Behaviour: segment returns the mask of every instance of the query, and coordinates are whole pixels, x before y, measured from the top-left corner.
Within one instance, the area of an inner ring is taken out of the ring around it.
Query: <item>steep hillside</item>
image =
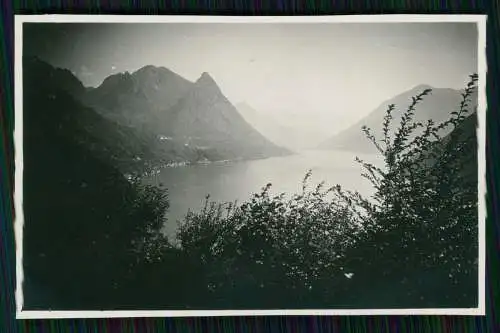
[[[147,209],[137,209],[142,201],[136,188],[125,179],[117,166],[127,169],[141,166],[133,163],[133,155],[141,153],[148,154],[148,149],[139,143],[133,144],[124,139],[131,134],[128,130],[105,119],[90,109],[82,106],[72,95],[74,89],[81,90],[71,73],[56,69],[35,59],[26,59],[23,68],[23,202],[24,224],[23,234],[25,287],[24,302],[27,309],[80,309],[101,306],[111,308],[115,306],[131,263],[136,261],[131,245],[133,240],[142,236],[145,228],[153,217]]]
[[[27,114],[24,133],[29,139],[33,134],[32,126],[36,126],[35,133],[42,131],[39,135],[43,137],[57,136],[64,140],[70,140],[104,162],[114,166],[123,171],[139,171],[144,169],[147,165],[146,161],[153,161],[156,157],[146,137],[140,137],[130,126],[120,125],[107,119],[90,108],[83,105],[77,99],[85,93],[85,87],[68,71],[58,69],[36,59],[27,59],[24,63],[24,84],[26,88],[26,95],[36,93],[34,97],[26,101],[26,112],[32,112]],[[31,89],[36,91],[31,93]],[[35,99],[37,103],[33,104]]]

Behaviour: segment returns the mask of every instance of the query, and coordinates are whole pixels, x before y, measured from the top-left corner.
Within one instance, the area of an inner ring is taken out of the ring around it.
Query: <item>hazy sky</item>
[[[77,24],[39,23],[24,27],[24,52],[38,56],[58,67],[67,68],[74,72],[85,85],[96,86],[108,75],[119,72],[136,70],[145,65],[165,66],[193,82],[205,71],[209,72],[220,86],[223,92],[233,103],[246,102],[258,111],[275,115],[284,122],[298,126],[309,125],[330,133],[343,129],[371,111],[386,99],[420,84],[428,84],[435,87],[463,88],[469,74],[477,71],[477,31],[474,23],[381,23],[347,24],[343,23],[303,24],[117,24]]]

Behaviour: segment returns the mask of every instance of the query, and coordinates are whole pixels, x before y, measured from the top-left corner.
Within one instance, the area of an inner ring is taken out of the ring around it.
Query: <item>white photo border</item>
[[[486,241],[485,236],[486,212],[486,111],[487,107],[486,90],[486,74],[487,70],[486,53],[486,15],[408,15],[404,14],[380,15],[303,16],[199,16],[103,15],[15,15],[14,89],[15,113],[14,144],[15,150],[15,183],[14,196],[15,218],[14,225],[16,249],[16,319],[105,318],[160,317],[192,317],[237,316],[317,315],[321,316],[342,315],[447,315],[480,316],[486,315],[485,278]],[[477,135],[478,145],[478,223],[479,227],[478,282],[478,308],[403,309],[357,309],[261,310],[187,310],[123,311],[32,311],[23,310],[23,236],[24,217],[23,210],[23,95],[22,87],[23,23],[194,23],[268,24],[275,23],[294,23],[298,24],[335,23],[441,23],[464,22],[476,23],[478,31],[478,121]]]

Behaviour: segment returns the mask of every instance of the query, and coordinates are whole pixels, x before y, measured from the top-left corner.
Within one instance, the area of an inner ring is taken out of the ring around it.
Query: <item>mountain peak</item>
[[[201,84],[216,84],[215,80],[212,78],[208,72],[203,72],[196,82],[196,83]]]
[[[172,71],[167,68],[162,66],[146,65],[135,71],[134,74],[146,74],[144,73],[152,74],[166,72],[173,73]]]
[[[121,72],[114,74],[113,74],[105,78],[99,87],[109,87],[114,86],[112,87],[125,83],[123,82],[128,82],[131,76],[131,74],[127,71],[123,72]]]
[[[196,94],[200,94],[200,92],[203,92],[203,94],[207,94],[211,96],[210,98],[214,98],[214,97],[223,95],[221,90],[216,82],[211,76],[208,72],[203,72],[199,78],[196,81],[194,85],[196,93]]]
[[[150,65],[146,65],[136,70],[133,74],[137,74],[148,73],[156,72],[158,68],[156,66]]]

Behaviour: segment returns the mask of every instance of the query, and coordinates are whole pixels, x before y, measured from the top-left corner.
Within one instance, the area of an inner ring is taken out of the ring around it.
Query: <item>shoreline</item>
[[[135,176],[142,179],[143,178],[150,177],[160,173],[162,169],[173,168],[185,167],[196,166],[219,165],[223,165],[243,162],[250,161],[262,160],[272,158],[289,156],[298,154],[297,152],[293,152],[290,154],[282,155],[270,156],[248,159],[239,158],[235,159],[230,159],[210,161],[211,160],[204,160],[193,162],[189,161],[173,162],[163,163],[158,166],[152,167],[150,171],[146,171]],[[129,173],[125,173],[124,175],[128,180],[132,180],[135,177]]]

